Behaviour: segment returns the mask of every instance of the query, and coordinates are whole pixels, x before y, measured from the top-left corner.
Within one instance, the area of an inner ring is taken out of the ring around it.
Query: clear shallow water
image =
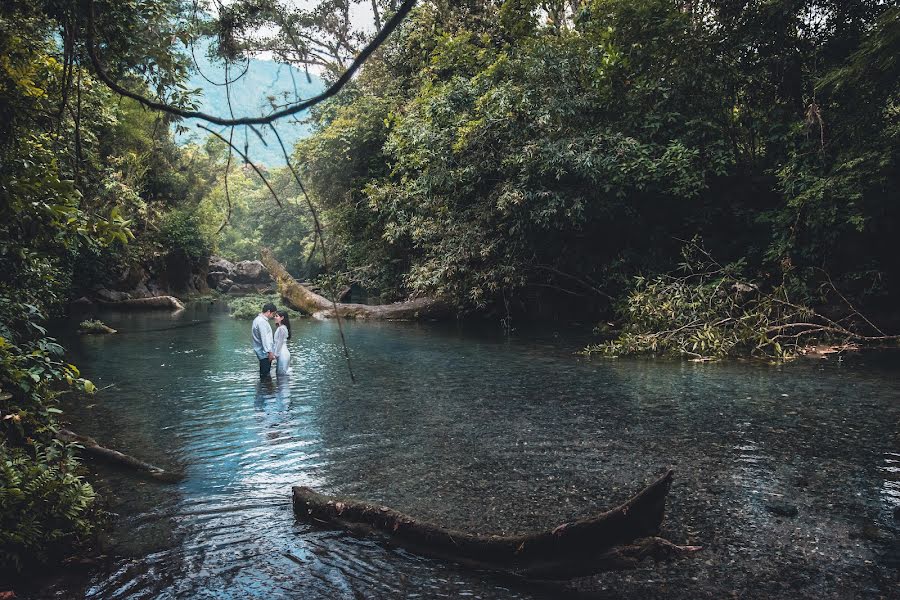
[[[556,598],[564,588],[535,586],[468,570],[295,521],[290,506],[290,486],[302,484],[327,492],[387,503],[403,511],[456,528],[487,532],[539,530],[619,503],[670,466],[676,469],[664,533],[673,542],[703,545],[704,551],[690,559],[576,581],[569,588],[592,597],[899,597],[900,525],[891,512],[900,502],[900,380],[900,355],[882,355],[774,366],[745,363],[709,364],[638,360],[584,360],[572,354],[584,341],[547,332],[504,337],[489,324],[464,329],[445,325],[350,323],[345,325],[358,383],[350,384],[334,324],[298,320],[291,343],[294,374],[269,386],[260,384],[248,341],[250,324],[232,320],[215,306],[195,305],[176,317],[152,313],[103,316],[120,334],[69,339],[79,367],[104,390],[87,404],[68,408],[73,429],[160,466],[183,469],[188,477],[178,485],[160,485],[107,469],[97,471],[116,517],[100,568],[48,582],[34,596],[72,598]]]

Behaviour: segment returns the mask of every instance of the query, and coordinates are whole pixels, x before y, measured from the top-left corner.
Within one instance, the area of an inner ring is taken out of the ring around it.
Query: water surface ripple
[[[67,407],[74,429],[157,464],[186,471],[184,482],[167,487],[93,465],[116,519],[103,551],[109,558],[94,571],[49,582],[34,596],[64,598],[556,598],[562,588],[531,585],[457,567],[296,521],[291,513],[290,486],[298,485],[383,503],[446,526],[480,532],[517,532],[545,528],[619,503],[669,466],[677,469],[664,534],[675,542],[703,545],[705,550],[693,559],[579,580],[570,587],[588,596],[641,598],[898,597],[898,523],[892,512],[900,503],[900,450],[897,443],[900,392],[898,356],[878,355],[776,366],[745,363],[702,364],[645,360],[584,360],[572,354],[584,340],[548,332],[519,333],[508,339],[488,326],[471,329],[443,325],[350,323],[345,326],[359,383],[350,385],[334,324],[298,320],[291,343],[293,375],[261,385],[248,344],[249,323],[233,321],[216,306],[201,304],[177,315],[112,313],[104,318],[121,334],[68,339],[83,372],[105,390],[87,404]]]

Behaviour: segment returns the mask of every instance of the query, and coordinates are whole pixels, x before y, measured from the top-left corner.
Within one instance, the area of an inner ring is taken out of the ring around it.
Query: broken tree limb
[[[333,304],[332,301],[316,293],[297,282],[277,260],[268,248],[263,248],[261,255],[261,261],[277,283],[279,292],[284,300],[294,309],[310,314],[315,318],[326,319],[335,318],[335,307],[340,317],[355,319],[390,320],[409,320],[443,318],[452,316],[452,312],[446,304],[434,299],[422,298],[382,305],[367,305],[355,303],[341,303]]]
[[[60,429],[55,436],[64,443],[75,443],[81,445],[85,453],[116,465],[125,467],[162,482],[172,483],[184,479],[183,474],[174,473],[155,466],[123,453],[101,446],[97,441],[90,437],[80,435],[66,429]]]
[[[129,299],[117,301],[108,301],[98,300],[97,303],[102,306],[107,308],[122,309],[166,309],[174,311],[180,311],[185,309],[184,304],[174,296],[158,296],[154,297]]]
[[[476,568],[502,571],[530,578],[563,579],[585,576],[601,571],[634,568],[644,557],[659,560],[698,550],[691,546],[677,546],[656,536],[664,517],[665,501],[673,476],[670,470],[627,502],[602,514],[565,523],[549,531],[523,535],[484,535],[461,532],[418,520],[388,507],[322,495],[307,487],[293,487],[293,507],[298,518],[329,523],[357,534],[381,533],[390,541],[418,553],[459,563]]]

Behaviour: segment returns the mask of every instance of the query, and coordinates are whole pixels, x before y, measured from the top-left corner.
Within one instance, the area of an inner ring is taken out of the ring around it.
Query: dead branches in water
[[[699,246],[691,242],[684,250],[685,261],[677,273],[659,275],[652,278],[638,277],[620,312],[627,325],[614,340],[586,348],[584,353],[611,356],[645,354],[683,356],[702,361],[730,357],[751,357],[782,360],[810,353],[811,348],[824,345],[835,351],[854,349],[861,345],[883,344],[900,341],[900,336],[886,335],[858,312],[828,279],[828,292],[841,300],[844,317],[834,318],[792,299],[787,285],[781,284],[768,291],[740,276],[741,265],[721,265]]]

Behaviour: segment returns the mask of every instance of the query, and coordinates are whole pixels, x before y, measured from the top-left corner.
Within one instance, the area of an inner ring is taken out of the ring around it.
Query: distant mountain
[[[251,59],[245,74],[230,85],[231,103],[235,117],[264,115],[272,111],[270,96],[279,106],[292,101],[295,97],[306,98],[320,93],[325,87],[321,79],[311,74],[310,82],[305,72],[296,68],[269,60]],[[223,64],[209,60],[204,49],[197,45],[194,52],[199,72],[192,73],[186,85],[192,89],[198,88],[203,92],[198,110],[219,116],[228,117],[229,112],[225,86],[213,84],[225,81],[225,70]],[[246,144],[249,157],[253,162],[275,168],[284,164],[282,152],[274,135],[268,127],[255,128],[265,137],[265,145],[250,128],[236,127],[234,135],[234,145],[243,150]],[[291,152],[296,141],[310,134],[310,127],[297,121],[304,121],[305,114],[301,113],[293,117],[281,119],[276,124],[279,133],[287,149]],[[208,134],[196,127],[197,120],[191,119],[180,122],[190,131],[176,135],[177,143],[202,142]],[[244,71],[243,65],[229,67],[229,78],[233,80]],[[227,137],[227,129],[205,124],[210,128],[219,130]]]

